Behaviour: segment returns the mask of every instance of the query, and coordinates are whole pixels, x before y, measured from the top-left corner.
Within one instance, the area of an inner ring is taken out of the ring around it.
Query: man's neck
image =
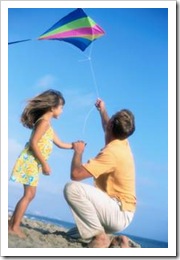
[[[115,140],[116,140],[116,138],[112,136],[110,136],[105,139],[105,143],[106,145]]]

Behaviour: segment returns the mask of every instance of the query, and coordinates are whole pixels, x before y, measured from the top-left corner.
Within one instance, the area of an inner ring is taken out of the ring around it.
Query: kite
[[[55,40],[64,41],[72,44],[79,48],[82,52],[83,51],[94,41],[104,35],[104,30],[94,21],[88,16],[86,14],[80,7],[61,19],[39,37],[38,40]],[[28,39],[26,40],[25,40],[10,42],[7,44],[12,44],[31,40],[32,39]]]

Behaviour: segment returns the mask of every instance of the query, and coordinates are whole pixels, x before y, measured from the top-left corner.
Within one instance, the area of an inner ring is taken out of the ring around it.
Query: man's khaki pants
[[[69,205],[72,211],[74,218],[76,224],[80,235],[83,239],[87,240],[91,239],[102,232],[106,232],[107,234],[111,234],[116,232],[120,232],[128,226],[132,220],[134,213],[127,211],[121,211],[120,207],[120,203],[114,198],[109,197],[106,193],[97,188],[96,187],[79,182],[73,181],[74,182],[67,183],[64,189],[64,194],[65,198]]]

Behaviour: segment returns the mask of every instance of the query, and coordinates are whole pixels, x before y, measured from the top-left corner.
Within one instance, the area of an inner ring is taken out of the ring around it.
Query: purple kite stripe
[[[85,38],[87,36],[92,36],[93,39],[93,36],[100,36],[104,34],[104,31],[98,25],[94,25],[96,26],[83,28],[74,29],[72,30],[59,33],[50,35],[48,36],[41,36],[40,40],[41,39],[50,39],[57,38],[55,39],[61,38],[76,37],[80,36],[79,37]]]

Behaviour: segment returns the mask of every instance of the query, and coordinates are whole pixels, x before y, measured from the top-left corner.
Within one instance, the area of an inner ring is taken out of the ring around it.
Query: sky
[[[136,131],[129,139],[136,165],[136,184],[137,208],[134,219],[130,225],[124,232],[133,235],[163,241],[168,241],[168,8],[84,8],[84,11],[104,29],[105,35],[96,41],[83,52],[74,46],[62,41],[40,41],[36,39],[61,18],[76,8],[9,8],[8,13],[8,41],[13,41],[27,39],[33,39],[31,41],[8,46],[8,176],[10,176],[12,168],[17,157],[30,137],[31,131],[23,127],[20,122],[20,116],[28,98],[32,97],[50,88],[56,89],[62,92],[66,102],[63,113],[59,119],[52,121],[52,125],[61,140],[68,142],[84,139],[87,143],[83,158],[83,162],[96,156],[104,144],[104,136],[98,111],[93,106],[98,97],[102,98],[105,102],[107,110],[110,116],[121,109],[128,108],[134,113],[136,122]],[[59,149],[54,146],[49,162],[53,173],[48,177],[41,174],[36,197],[29,207],[28,212],[67,221],[74,222],[71,212],[63,196],[63,188],[70,179],[70,168],[73,151]],[[8,206],[13,209],[23,193],[22,185],[8,181]],[[88,179],[82,182],[93,184],[93,179]],[[89,63],[92,62],[92,71]],[[91,58],[90,62],[87,57]]]

